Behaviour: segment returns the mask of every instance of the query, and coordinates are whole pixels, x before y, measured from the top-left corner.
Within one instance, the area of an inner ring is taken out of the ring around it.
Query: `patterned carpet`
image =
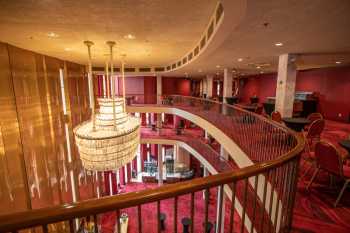
[[[298,183],[298,191],[296,200],[293,221],[293,227],[292,232],[305,233],[324,233],[328,232],[337,233],[350,233],[350,191],[349,187],[345,192],[344,195],[337,208],[334,208],[333,205],[344,182],[337,182],[332,189],[330,186],[329,178],[327,174],[321,174],[315,181],[309,191],[306,191],[306,186],[310,178],[311,174]],[[326,126],[322,135],[322,139],[329,141],[335,145],[343,154],[347,154],[346,150],[345,150],[338,145],[338,141],[349,137],[350,133],[350,124],[339,123],[332,121],[326,121]]]
[[[332,188],[329,184],[329,175],[321,173],[314,183],[310,190],[306,192],[306,186],[310,178],[311,174],[299,181],[295,205],[292,228],[293,233],[350,233],[350,189],[346,190],[342,199],[337,208],[332,207],[343,183],[337,180]],[[332,121],[327,121],[325,130],[322,135],[322,139],[332,142],[344,155],[348,153],[338,145],[338,141],[349,137],[350,133],[350,124],[339,123]],[[156,204],[150,204],[142,207],[142,216],[144,220],[143,228],[143,232],[155,232],[157,226],[153,219],[156,219]],[[196,212],[198,221],[195,221],[195,232],[203,232],[202,222],[204,210],[202,193],[196,193]],[[161,211],[166,213],[168,219],[165,232],[172,232],[173,226],[172,214],[173,200],[167,200],[161,203]],[[189,215],[189,196],[183,196],[179,202],[178,232],[182,232],[181,217]],[[102,215],[102,232],[114,232],[115,213]],[[131,216],[129,232],[137,232],[137,223],[135,217],[137,215],[136,208],[130,208],[125,211]],[[210,221],[214,222],[216,213],[215,189],[210,202],[209,213],[209,217]],[[127,191],[133,191],[156,187],[154,184],[131,184],[126,187]],[[240,220],[237,216],[235,219],[235,232],[239,232],[240,228]],[[228,210],[230,207],[230,203],[226,202],[226,223],[228,223]],[[227,224],[224,232],[228,232]],[[301,172],[306,168],[301,167]]]
[[[156,203],[149,203],[151,204],[142,205],[142,232],[149,233],[157,232],[157,207]],[[203,224],[205,209],[204,201],[202,192],[195,192],[195,211],[194,232],[204,232]],[[162,201],[160,207],[160,211],[166,215],[165,224],[165,229],[161,232],[166,233],[172,233],[174,228],[174,198]],[[183,232],[181,221],[183,217],[190,217],[190,195],[183,195],[178,198],[177,232]],[[102,229],[101,227],[101,232],[106,233],[114,233],[116,214],[114,211],[103,215],[101,221]],[[138,232],[137,209],[136,207],[133,208],[123,209],[121,213],[125,213],[129,216],[128,231],[130,233]],[[216,222],[216,207],[217,203],[216,199],[217,193],[217,189],[214,188],[210,190],[208,221],[212,223]],[[130,183],[125,188],[127,192],[138,191],[140,190],[156,188],[158,184],[146,183]],[[231,203],[227,200],[225,203],[225,221],[224,232],[229,232],[229,224]],[[240,229],[240,219],[237,213],[235,213],[234,222],[234,229]]]

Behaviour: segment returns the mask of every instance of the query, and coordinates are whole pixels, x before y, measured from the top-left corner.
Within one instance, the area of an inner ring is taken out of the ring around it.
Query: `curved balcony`
[[[189,152],[194,156],[208,169],[211,174],[215,174],[230,171],[236,168],[237,170],[237,166],[223,157],[216,151],[202,140],[198,136],[198,134],[192,133],[190,129],[178,136],[173,129],[162,129],[158,131],[154,131],[146,127],[142,127],[141,132],[141,143],[162,144],[175,144],[181,146]]]
[[[150,203],[157,203],[156,220],[157,224],[154,228],[154,232],[160,232],[160,210],[161,202],[170,198],[174,200],[173,205],[174,214],[172,220],[175,233],[178,229],[178,201],[181,196],[191,194],[190,203],[190,219],[195,219],[194,215],[203,214],[203,226],[208,225],[208,194],[210,190],[217,189],[219,198],[218,204],[219,210],[223,205],[222,197],[224,189],[230,201],[229,223],[223,223],[224,213],[218,210],[216,228],[217,232],[221,232],[223,224],[228,224],[230,233],[233,229],[233,221],[239,214],[241,221],[239,232],[290,232],[296,187],[300,153],[303,149],[304,143],[301,137],[284,127],[255,114],[243,110],[239,108],[204,99],[179,96],[169,96],[164,98],[157,104],[131,103],[128,107],[128,112],[150,112],[175,114],[190,120],[210,133],[226,150],[239,168],[227,171],[221,167],[220,158],[201,145],[195,138],[179,137],[172,135],[167,135],[167,139],[184,142],[196,150],[220,173],[208,177],[196,179],[175,184],[164,185],[155,189],[128,193],[105,198],[89,200],[72,204],[18,213],[0,217],[0,231],[15,231],[26,228],[41,226],[44,232],[48,232],[48,224],[65,221],[69,227],[67,231],[74,232],[74,219],[92,215],[96,226],[100,215],[109,211],[115,211],[118,218],[121,210],[126,208],[137,207],[137,219],[139,232],[142,232],[142,216],[148,213],[141,212],[141,206]],[[196,213],[194,198],[195,193],[204,190],[206,195],[204,213]],[[164,140],[163,134],[145,136],[144,140],[151,137]],[[191,232],[198,232],[200,229],[194,229],[191,223]],[[121,230],[121,225],[117,220],[117,228]]]

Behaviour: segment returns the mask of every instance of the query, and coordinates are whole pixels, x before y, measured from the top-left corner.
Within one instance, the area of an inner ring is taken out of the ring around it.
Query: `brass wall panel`
[[[0,207],[0,214],[4,214],[17,211],[21,211],[30,208],[30,199],[28,193],[28,188],[24,166],[22,147],[19,126],[17,117],[16,104],[12,79],[11,75],[8,51],[6,44],[0,43],[0,123]]]
[[[39,81],[44,73],[42,60],[43,56],[11,46],[9,46],[9,54],[13,80],[17,106],[18,116],[22,140],[23,148],[27,171],[28,181],[32,199],[32,208],[39,208],[49,206],[53,204],[53,200],[49,176],[48,158],[46,145],[50,142],[48,142],[44,131],[48,128],[43,119],[42,99],[41,96],[45,93],[40,93],[39,85],[43,85]]]
[[[68,62],[64,62],[58,59],[38,54],[12,46],[0,43],[0,126],[0,203],[2,207],[0,213],[7,213],[28,208],[41,208],[73,201],[72,194],[73,193],[70,175],[72,170],[75,182],[72,186],[77,192],[77,200],[86,199],[96,197],[96,190],[97,184],[94,178],[93,174],[89,174],[83,169],[74,140],[72,129],[80,123],[90,118],[91,112],[89,107],[88,84],[84,66]],[[64,68],[65,80],[65,94],[67,110],[67,116],[64,116],[61,92],[59,70]],[[65,127],[67,123],[68,128],[71,152],[72,162],[68,162],[68,151]]]
[[[46,139],[46,161],[47,161],[49,184],[52,195],[52,204],[59,204],[63,202],[61,190],[61,185],[65,187],[65,177],[59,174],[64,174],[63,171],[62,166],[66,166],[65,161],[65,152],[64,148],[66,145],[64,130],[63,113],[63,106],[61,96],[59,73],[60,68],[63,68],[63,62],[57,59],[49,57],[44,57],[36,55],[37,61],[37,70],[43,70],[42,74],[38,72],[38,76],[39,80],[38,84],[41,101],[41,107],[42,111],[43,123],[46,128],[44,131],[44,135]]]
[[[88,84],[87,76],[85,72],[85,67],[83,66],[68,62],[66,62],[66,89],[68,98],[68,102],[67,106],[68,110],[68,114],[70,118],[70,122],[69,126],[70,128],[70,133],[74,127],[84,121],[89,119],[91,115],[91,111],[89,107]],[[94,178],[92,174],[88,174],[82,167],[77,148],[75,144],[74,137],[71,132],[71,140],[72,156],[74,172],[76,179],[76,185],[78,188],[77,193],[79,200],[82,200],[94,197],[96,196],[95,191]]]

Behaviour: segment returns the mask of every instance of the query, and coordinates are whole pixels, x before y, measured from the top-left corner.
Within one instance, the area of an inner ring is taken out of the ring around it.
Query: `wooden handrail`
[[[130,207],[157,201],[202,190],[208,188],[225,184],[251,177],[265,172],[273,168],[278,167],[294,159],[303,149],[303,142],[301,139],[297,147],[283,156],[275,160],[267,162],[260,163],[231,172],[227,172],[214,175],[203,178],[197,178],[192,180],[174,184],[165,185],[154,189],[150,189],[122,194],[110,197],[104,197],[97,199],[92,199],[80,202],[52,207],[20,212],[3,216],[0,216],[0,232],[12,231],[17,229],[21,229],[68,220],[70,219],[82,217]]]
[[[199,178],[174,184],[165,185],[154,189],[150,189],[122,194],[115,196],[105,197],[52,207],[26,211],[0,216],[0,232],[13,231],[27,228],[54,223],[97,214],[123,209],[125,208],[139,206],[143,204],[160,201],[166,199],[176,197],[181,195],[188,194],[218,186],[235,182],[265,173],[270,170],[296,160],[304,148],[304,139],[297,133],[274,122],[268,123],[284,130],[296,140],[296,145],[293,149],[273,160],[258,163],[235,171],[222,173],[202,178]],[[245,111],[240,109],[240,111]]]

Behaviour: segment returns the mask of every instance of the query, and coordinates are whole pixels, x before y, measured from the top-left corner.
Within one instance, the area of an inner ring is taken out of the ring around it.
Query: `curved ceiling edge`
[[[139,76],[156,75],[156,73],[162,74],[166,76],[168,75],[172,75],[176,72],[178,72],[189,65],[200,62],[203,59],[208,59],[212,53],[216,51],[219,46],[228,38],[234,28],[237,27],[245,15],[247,6],[247,0],[220,0],[217,4],[213,13],[209,20],[208,25],[193,48],[181,57],[173,61],[172,63],[157,67],[139,67],[127,68],[124,70],[126,76]],[[98,74],[103,74],[106,68],[102,67],[93,67],[93,73]],[[115,74],[121,74],[120,68],[115,68]]]
[[[184,68],[193,63],[198,62],[202,59],[206,59],[210,57],[210,56],[228,37],[231,33],[234,28],[237,27],[245,15],[247,7],[247,0],[221,0],[218,4],[214,13],[214,17],[215,17],[221,4],[222,8],[222,15],[216,23],[212,34],[209,39],[207,37],[207,41],[204,47],[199,50],[198,54],[185,64],[175,67],[174,69],[166,70],[164,74],[170,74],[174,71],[178,71]],[[194,53],[195,49],[200,46],[200,42],[199,42],[188,54]],[[208,25],[210,26],[211,22],[216,20],[212,15]],[[207,30],[203,33],[202,38],[208,31],[208,27]]]

